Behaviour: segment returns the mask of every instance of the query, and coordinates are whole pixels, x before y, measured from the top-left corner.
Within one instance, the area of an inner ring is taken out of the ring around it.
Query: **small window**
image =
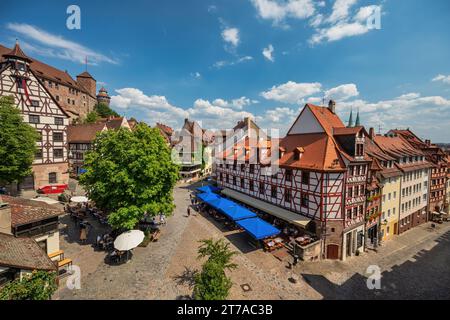
[[[35,159],[42,159],[43,155],[43,153],[42,149],[38,149],[35,154]]]
[[[254,173],[254,169],[255,165],[254,164],[250,164],[249,170],[251,175],[252,174]]]
[[[302,194],[301,199],[301,206],[307,208],[309,207],[309,198],[307,194]]]
[[[286,169],[286,182],[292,182],[292,170],[288,169]]]
[[[58,125],[64,125],[64,119],[60,117],[55,117],[55,124]]]
[[[58,149],[54,149],[54,157],[57,158],[62,158],[63,156],[63,149],[59,148]]]
[[[38,100],[31,100],[31,105],[34,107],[39,107],[40,104]]]
[[[245,179],[243,178],[241,178],[241,188],[245,188]]]
[[[60,99],[58,95],[57,94],[56,97],[56,101],[58,101],[59,103]]]
[[[254,191],[254,184],[253,180],[250,180],[249,183],[249,187],[250,191]]]
[[[273,198],[277,198],[277,187],[273,185],[271,187],[271,197]]]
[[[265,187],[263,182],[260,182],[259,185],[259,192],[260,194],[264,194],[265,192]]]
[[[302,174],[302,184],[309,185],[310,183],[310,173],[305,171],[303,171]]]
[[[26,71],[26,65],[23,63],[17,63],[17,69],[20,71]]]
[[[284,198],[285,198],[285,202],[289,202],[290,204],[291,200],[291,190],[289,189],[285,189],[285,193]]]
[[[53,141],[56,142],[62,142],[63,140],[63,133],[61,132],[53,132]]]
[[[57,183],[57,174],[56,172],[53,172],[49,173],[49,183]]]
[[[35,124],[39,124],[40,123],[40,119],[39,115],[29,115],[29,123]]]

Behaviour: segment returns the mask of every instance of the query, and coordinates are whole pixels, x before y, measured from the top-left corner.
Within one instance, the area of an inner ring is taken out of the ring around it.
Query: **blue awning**
[[[265,221],[259,218],[252,218],[238,221],[236,221],[237,226],[238,225],[251,235],[254,239],[261,240],[273,236],[278,235],[281,231]]]
[[[237,205],[235,207],[231,207],[227,208],[223,211],[222,212],[232,220],[235,221],[240,220],[257,217],[257,215],[253,212],[241,206]]]
[[[224,212],[229,208],[237,206],[237,204],[230,200],[220,197],[219,198],[208,201],[206,202],[215,209],[220,211]]]
[[[210,193],[219,191],[220,189],[217,187],[209,185],[205,185],[207,186],[203,186],[196,189],[197,190],[203,192]]]
[[[201,201],[206,202],[217,199],[222,198],[218,195],[213,193],[201,193],[196,195]]]

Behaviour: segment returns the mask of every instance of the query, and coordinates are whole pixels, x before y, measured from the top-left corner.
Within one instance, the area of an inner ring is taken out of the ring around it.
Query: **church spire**
[[[347,127],[353,127],[353,111],[352,108],[350,114]]]
[[[358,107],[357,115],[355,123],[355,127],[356,127],[360,126],[360,118],[359,109]]]

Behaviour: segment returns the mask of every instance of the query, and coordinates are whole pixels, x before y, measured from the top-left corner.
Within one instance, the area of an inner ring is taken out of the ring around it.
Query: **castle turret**
[[[111,97],[109,96],[107,91],[103,86],[99,91],[98,95],[97,96],[97,101],[99,104],[101,103],[105,104],[109,106]]]

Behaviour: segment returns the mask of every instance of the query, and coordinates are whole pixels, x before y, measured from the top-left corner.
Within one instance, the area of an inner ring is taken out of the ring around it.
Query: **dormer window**
[[[17,70],[22,71],[26,71],[26,65],[23,63],[18,62],[17,65]]]
[[[355,155],[359,157],[362,157],[364,154],[364,145],[362,144],[357,144],[356,147],[356,153]]]
[[[294,159],[295,161],[299,161],[300,160],[302,155],[304,152],[304,148],[300,147],[297,147],[294,151]]]
[[[285,149],[282,147],[280,147],[279,150],[279,156],[280,160],[284,155],[285,153]]]

